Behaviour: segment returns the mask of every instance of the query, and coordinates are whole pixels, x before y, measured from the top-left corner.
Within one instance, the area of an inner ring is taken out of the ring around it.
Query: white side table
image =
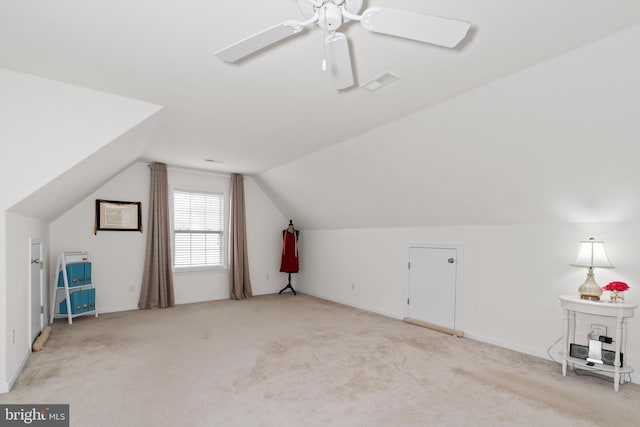
[[[618,392],[620,383],[624,383],[624,377],[620,378],[622,374],[634,372],[628,364],[621,368],[620,357],[621,350],[625,355],[625,359],[629,360],[626,355],[626,318],[633,317],[637,305],[625,303],[613,303],[602,301],[594,301],[584,300],[577,296],[559,296],[564,315],[564,346],[565,352],[562,363],[562,372],[565,377],[568,364],[573,370],[574,364],[592,369],[614,373],[614,390]],[[616,322],[616,333],[614,338],[615,352],[615,359],[614,366],[604,365],[588,366],[587,361],[579,358],[570,357],[570,344],[575,343],[576,313],[580,313],[615,318]]]

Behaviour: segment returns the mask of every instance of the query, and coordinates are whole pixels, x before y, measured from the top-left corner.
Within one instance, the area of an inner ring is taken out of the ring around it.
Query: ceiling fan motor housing
[[[317,25],[321,28],[327,31],[334,31],[338,29],[345,20],[342,15],[342,8],[352,14],[357,14],[361,9],[363,4],[363,0],[298,0],[299,7],[303,15],[310,20],[317,12],[318,18]]]
[[[342,22],[342,13],[338,6],[332,3],[327,3],[320,8],[319,13],[318,25],[323,29],[327,31],[335,31],[341,26]]]

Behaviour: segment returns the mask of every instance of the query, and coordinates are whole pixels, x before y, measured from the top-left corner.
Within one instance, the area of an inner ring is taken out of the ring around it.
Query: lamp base
[[[599,301],[603,292],[601,288],[595,280],[592,267],[589,267],[586,280],[579,288],[579,292],[582,299],[594,301]]]

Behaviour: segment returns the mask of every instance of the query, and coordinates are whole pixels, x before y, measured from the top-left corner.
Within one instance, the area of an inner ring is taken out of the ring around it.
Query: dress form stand
[[[288,273],[288,283],[284,288],[280,290],[279,294],[282,294],[286,290],[290,288],[294,295],[298,295],[291,284],[291,273],[297,273],[299,270],[298,254],[297,241],[299,237],[299,230],[296,230],[293,224],[292,220],[290,220],[288,228],[282,231],[283,241],[282,257],[281,262],[280,272],[284,272]]]
[[[291,284],[291,273],[288,273],[288,282],[286,286],[278,292],[280,293],[278,294],[282,294],[285,290],[290,289],[294,293],[292,294],[297,295],[296,291],[294,289]]]

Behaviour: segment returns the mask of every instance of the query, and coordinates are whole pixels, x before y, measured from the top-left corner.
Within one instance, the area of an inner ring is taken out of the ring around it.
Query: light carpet
[[[32,355],[10,394],[0,395],[0,403],[70,403],[71,426],[636,426],[640,425],[640,385],[624,384],[616,394],[610,382],[572,372],[563,378],[559,364],[464,338],[457,338],[368,312],[303,295],[282,294],[256,297],[242,301],[220,301],[183,305],[163,310],[122,312],[74,319],[73,326],[57,320],[43,351]]]

